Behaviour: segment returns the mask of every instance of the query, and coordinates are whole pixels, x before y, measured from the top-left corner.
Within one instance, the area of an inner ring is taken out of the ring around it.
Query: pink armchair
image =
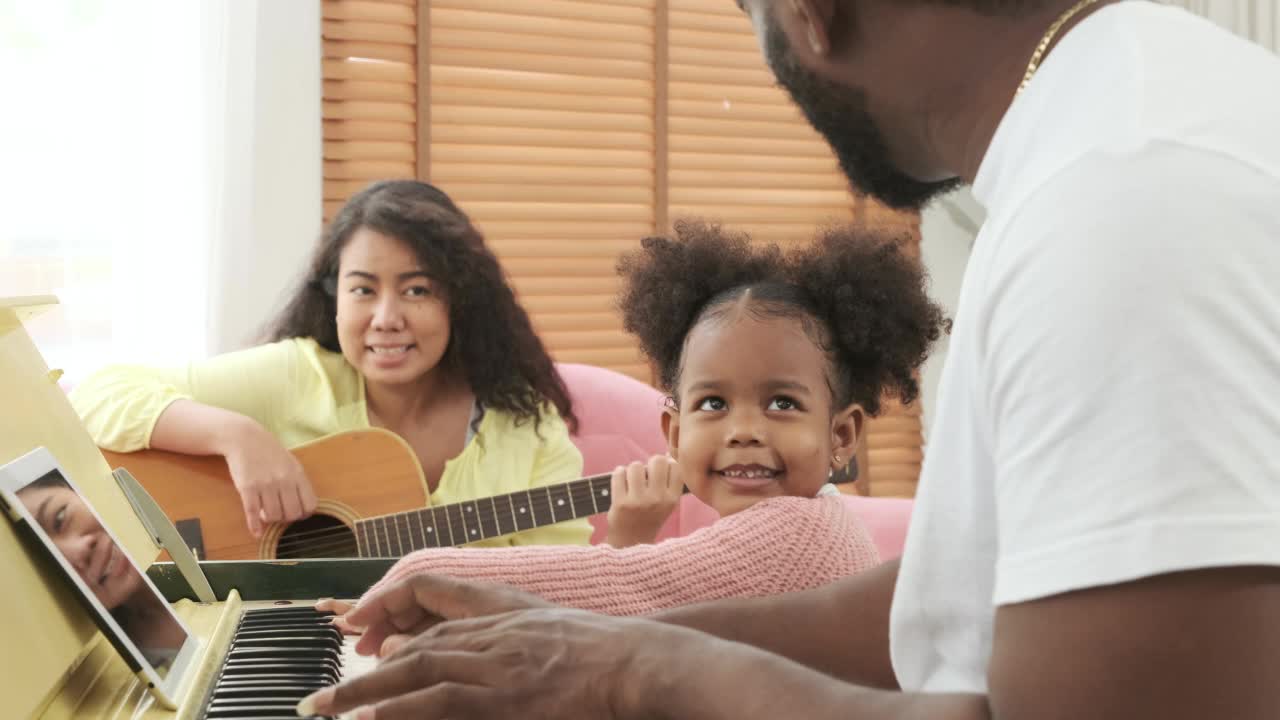
[[[663,395],[651,386],[611,370],[587,365],[561,363],[558,368],[569,390],[580,425],[572,440],[584,456],[584,474],[591,475],[608,472],[617,466],[666,452],[666,443],[660,427],[660,416],[663,411]],[[845,502],[860,516],[885,560],[895,558],[901,554],[912,504],[912,500],[896,498],[876,498],[848,495]],[[659,533],[658,540],[685,535],[716,520],[719,516],[714,510],[689,494]],[[590,518],[595,530],[591,542],[598,543],[604,541],[606,524],[605,515]]]

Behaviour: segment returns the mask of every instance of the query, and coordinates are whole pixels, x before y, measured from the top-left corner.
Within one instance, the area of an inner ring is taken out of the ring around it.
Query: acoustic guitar
[[[120,453],[102,450],[111,467],[124,467],[148,490],[201,560],[331,558],[352,557],[373,558],[400,557],[417,549],[455,546],[606,512],[611,503],[609,474],[469,501],[429,508],[428,488],[416,456],[402,438],[386,430],[373,428],[338,433],[298,446],[290,451],[298,458],[320,501],[313,516],[296,522],[268,524],[261,538],[253,538],[246,526],[242,504],[224,459],[219,456],[193,456],[157,450]]]

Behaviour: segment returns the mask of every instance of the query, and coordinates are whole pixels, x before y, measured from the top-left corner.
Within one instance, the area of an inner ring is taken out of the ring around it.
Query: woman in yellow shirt
[[[259,537],[265,523],[297,520],[312,513],[318,501],[297,459],[285,449],[341,430],[382,427],[403,437],[419,458],[435,505],[483,497],[576,479],[582,472],[582,458],[568,436],[575,421],[567,390],[509,285],[497,260],[467,216],[440,189],[415,181],[384,181],[355,195],[332,221],[313,256],[309,271],[270,331],[271,343],[173,369],[115,366],[101,370],[71,391],[71,400],[98,445],[120,453],[151,447],[188,454],[224,456],[240,495],[249,529]],[[477,544],[586,544],[592,530],[585,520],[575,520]]]

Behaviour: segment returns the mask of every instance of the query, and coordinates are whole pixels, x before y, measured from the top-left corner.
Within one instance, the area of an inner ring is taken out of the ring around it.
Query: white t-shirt
[[[891,653],[899,682],[908,690],[985,692],[995,607],[1184,569],[1247,564],[1280,565],[1280,59],[1186,12],[1143,1],[1105,7],[1081,22],[1059,43],[1026,91],[1012,103],[982,164],[973,190],[989,214],[968,262],[925,463],[891,613]]]

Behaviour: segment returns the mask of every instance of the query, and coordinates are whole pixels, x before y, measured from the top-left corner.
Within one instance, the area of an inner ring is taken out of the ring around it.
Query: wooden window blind
[[[351,194],[376,178],[416,176],[440,185],[473,217],[500,258],[539,332],[558,361],[597,364],[649,381],[651,373],[615,312],[617,256],[647,234],[665,232],[674,218],[697,215],[748,231],[758,240],[784,243],[809,238],[822,223],[855,221],[884,225],[901,232],[911,252],[918,252],[916,218],[852,196],[824,141],[808,126],[763,65],[749,21],[726,0],[324,0],[325,219]],[[868,425],[861,469],[872,494],[913,494],[921,453],[919,410],[894,406]]]
[[[671,218],[692,214],[722,221],[727,225],[749,231],[756,240],[773,242],[806,241],[822,223],[852,221],[853,199],[826,143],[812,130],[774,82],[762,60],[749,20],[733,3],[722,0],[669,0],[669,197]]]
[[[433,0],[430,4],[430,180],[448,191],[477,222],[501,260],[541,336],[558,360],[604,366],[647,379],[647,370],[632,340],[622,332],[614,306],[617,288],[615,265],[618,254],[655,229],[655,0],[543,0],[535,3],[506,0]]]
[[[323,145],[323,182],[324,218],[326,223],[350,196],[376,179],[415,177],[418,153],[417,94],[418,13],[416,0],[322,0]]]

